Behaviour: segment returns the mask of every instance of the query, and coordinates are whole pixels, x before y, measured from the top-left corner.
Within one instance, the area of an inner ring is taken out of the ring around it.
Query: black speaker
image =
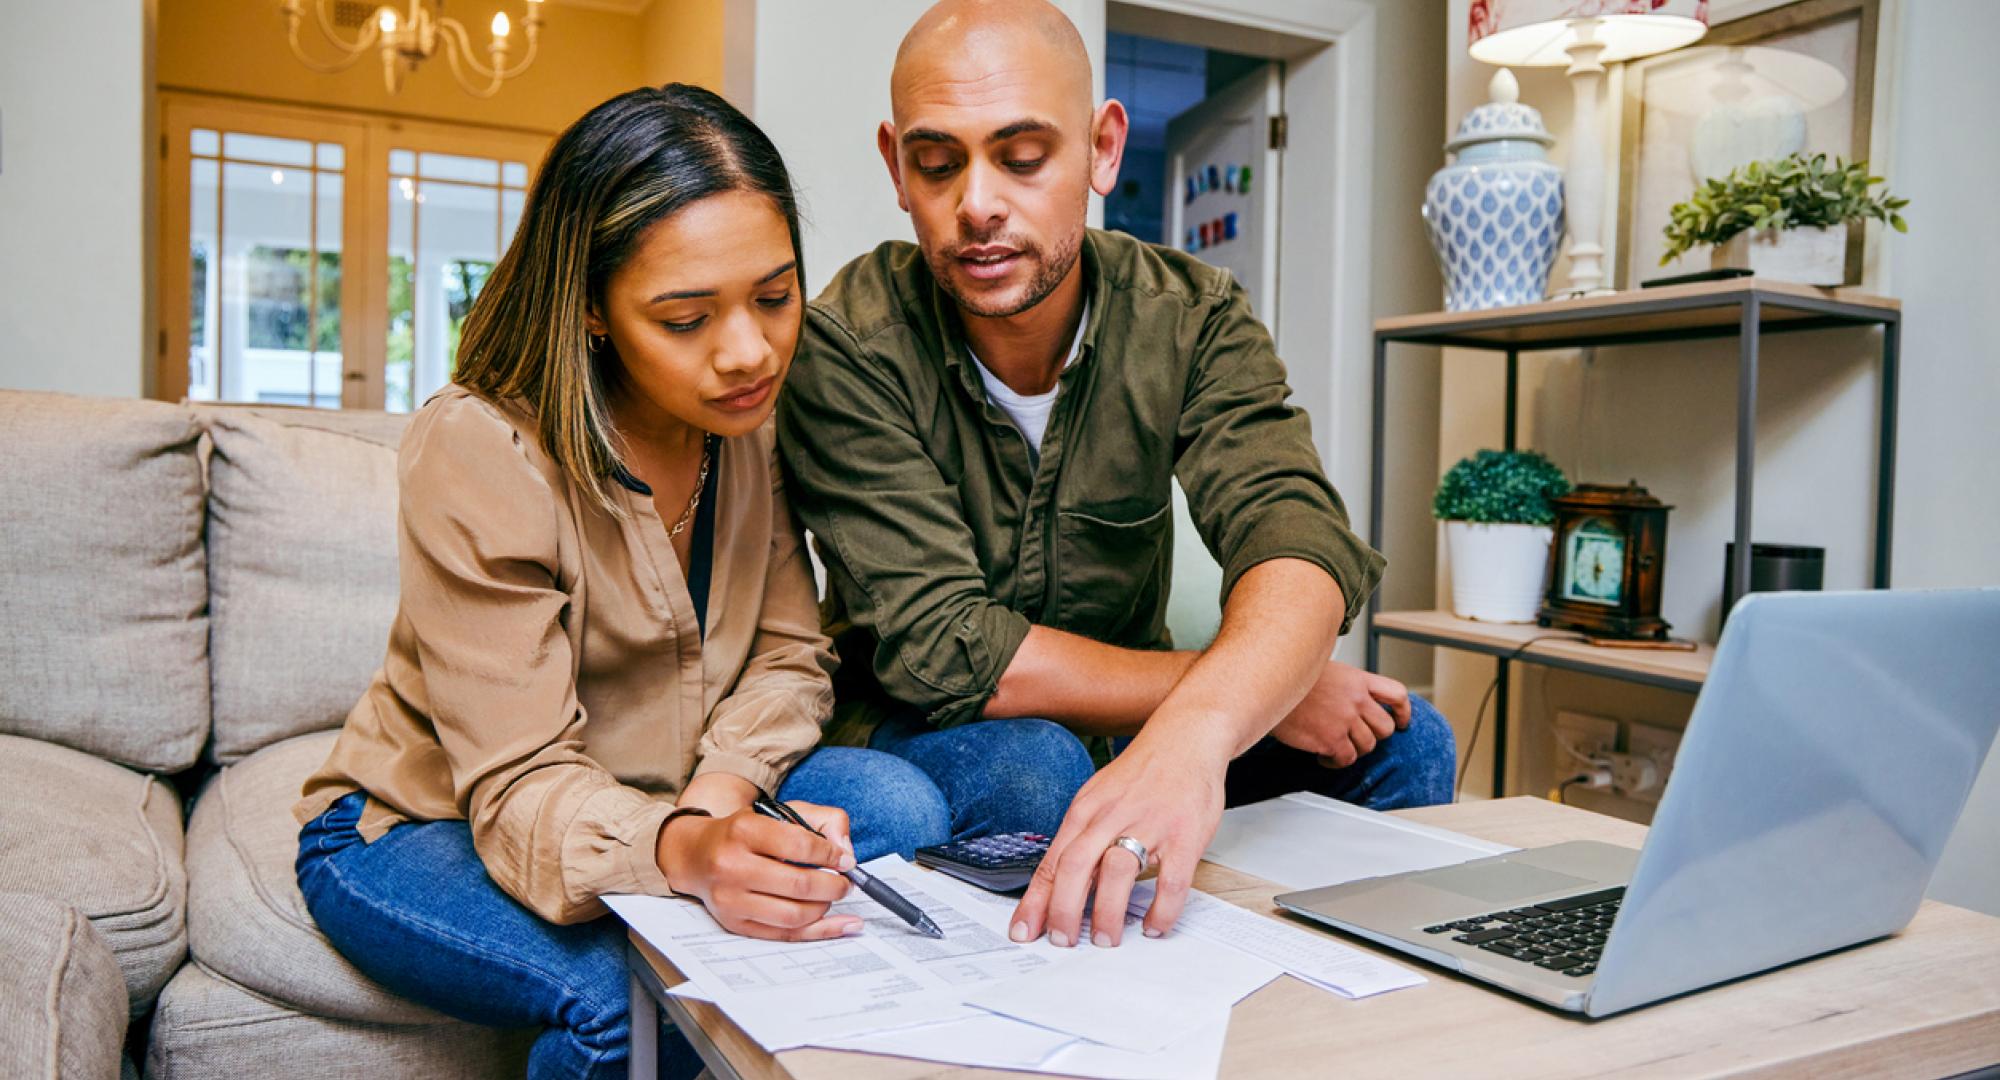
[[[1825,549],[1812,546],[1753,543],[1751,553],[1750,581],[1748,591],[1820,591],[1823,585]],[[1722,619],[1725,623],[1736,599],[1731,590],[1730,568],[1734,560],[1734,542],[1727,542],[1726,547],[1723,581]]]

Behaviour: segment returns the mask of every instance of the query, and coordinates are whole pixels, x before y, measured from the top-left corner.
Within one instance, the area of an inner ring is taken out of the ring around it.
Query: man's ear
[[[1123,105],[1115,99],[1107,99],[1096,111],[1092,119],[1091,136],[1090,187],[1100,196],[1109,196],[1115,189],[1129,130],[1129,117]]]
[[[896,130],[892,122],[883,121],[878,128],[878,149],[887,168],[897,195],[897,199],[900,209],[907,213],[910,207],[904,188],[900,170],[900,161]]]

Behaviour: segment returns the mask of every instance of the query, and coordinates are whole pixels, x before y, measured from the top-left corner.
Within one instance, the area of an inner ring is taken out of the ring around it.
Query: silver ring
[[[1131,854],[1138,860],[1139,872],[1143,873],[1149,866],[1150,858],[1148,850],[1144,844],[1131,836],[1120,836],[1114,842],[1114,846],[1125,850]]]

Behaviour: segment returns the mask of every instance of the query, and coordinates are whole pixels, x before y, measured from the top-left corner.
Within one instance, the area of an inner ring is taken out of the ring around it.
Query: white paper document
[[[1277,965],[1286,973],[1349,998],[1359,998],[1422,984],[1426,979],[1413,970],[1351,947],[1327,935],[1269,918],[1199,891],[1191,891],[1174,930],[1227,946]],[[1132,912],[1137,917],[1151,901],[1155,885],[1149,881],[1134,886]]]
[[[1054,963],[1030,947],[1018,945],[925,890],[929,883],[898,874],[901,859],[880,874],[936,921],[947,937],[940,942],[917,933],[857,890],[832,907],[834,912],[863,918],[863,935],[821,942],[787,943],[746,938],[723,930],[698,902],[628,895],[605,897],[606,904],[655,947],[752,1038],[771,1052],[850,1035],[974,1015],[960,1003],[968,990],[996,980],[1011,979]]]
[[[1071,960],[983,988],[966,998],[968,1004],[1043,1027],[1063,1031],[1118,1049],[1143,1053],[1158,1051],[1184,1035],[1226,1017],[1230,1007],[1283,972],[1276,964],[1190,934],[1173,933],[1160,938],[1145,937],[1136,919],[1130,917],[1120,946],[1111,948],[1078,945]]]
[[[977,1012],[968,1018],[818,1042],[820,1047],[945,1062],[975,1067],[1032,1071],[1061,1049],[1079,1041],[1075,1035],[1037,1027],[995,1014]]]
[[[974,1018],[864,1035],[824,1043],[823,1047],[986,1068],[1007,1069],[1104,1080],[1212,1080],[1218,1073],[1227,1038],[1228,1020],[1226,1014],[1202,1029],[1187,1033],[1159,1051],[1144,1054],[1121,1050],[992,1014],[981,1014]]]
[[[1516,849],[1342,803],[1316,794],[1302,792],[1226,810],[1205,858],[1296,891],[1387,875],[1451,865]]]

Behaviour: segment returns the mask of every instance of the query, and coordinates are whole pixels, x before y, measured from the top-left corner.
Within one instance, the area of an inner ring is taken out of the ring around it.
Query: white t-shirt
[[[991,401],[1010,417],[1024,436],[1030,449],[1038,456],[1047,425],[1060,389],[1060,385],[1044,393],[1031,395],[1020,394],[1009,387],[981,362],[968,346],[967,351],[974,361]],[[1063,368],[1065,372],[1078,358],[1084,330],[1089,318],[1089,303],[1087,300]]]

